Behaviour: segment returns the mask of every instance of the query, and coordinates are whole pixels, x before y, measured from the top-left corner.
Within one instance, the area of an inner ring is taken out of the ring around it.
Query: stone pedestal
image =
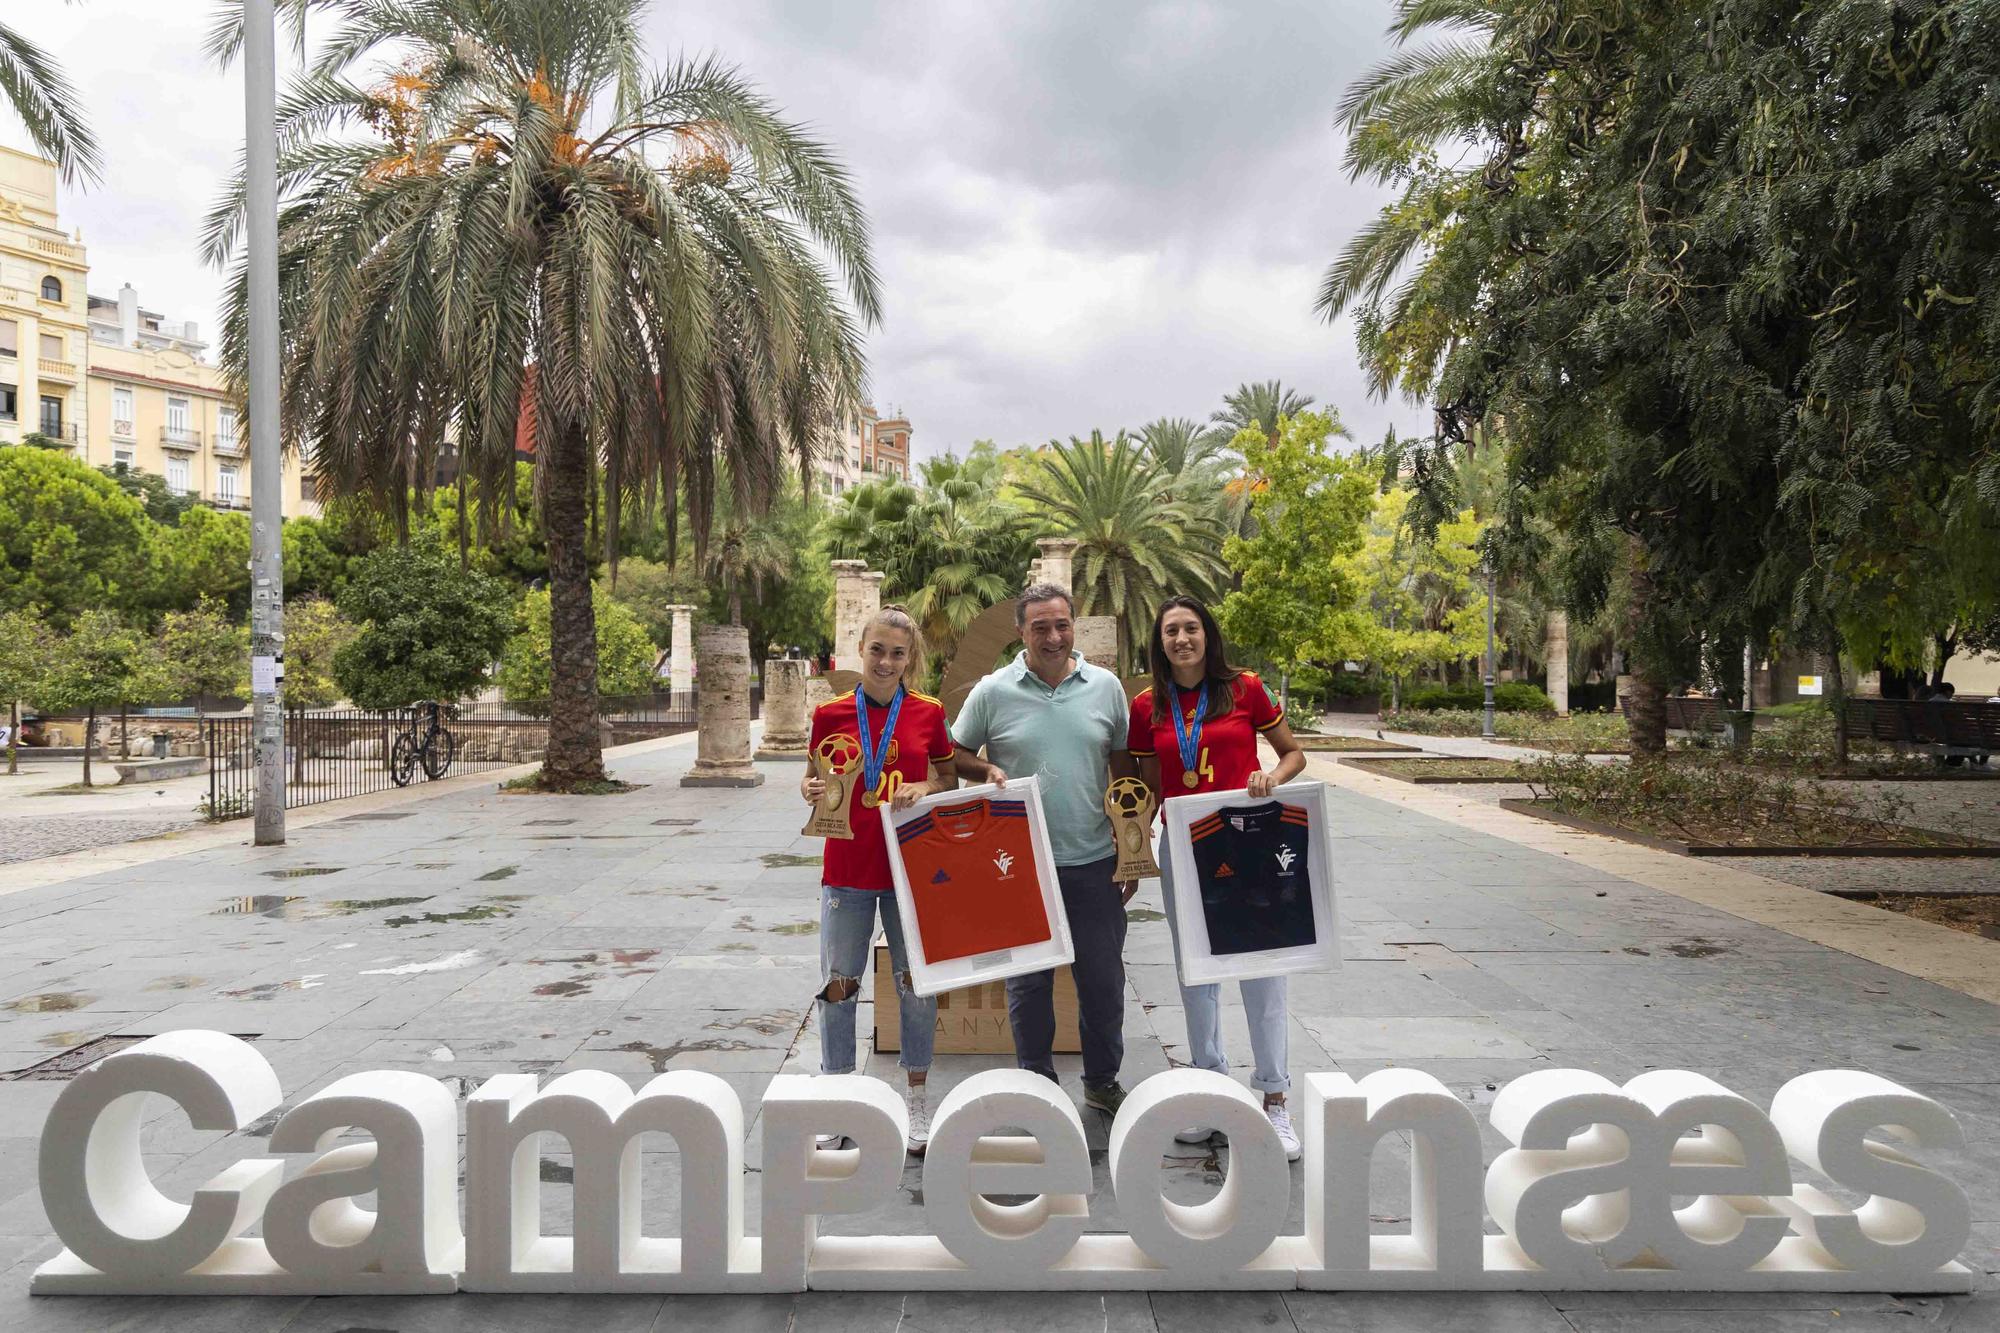
[[[1547,692],[1553,701],[1558,716],[1569,716],[1569,641],[1566,610],[1555,609],[1548,612],[1546,626],[1546,640]]]
[[[1090,664],[1114,672],[1118,672],[1118,621],[1116,617],[1104,616],[1078,617],[1075,622],[1075,647]]]
[[[759,760],[802,760],[806,758],[809,735],[807,704],[807,662],[802,659],[771,658],[764,663],[763,688],[763,734],[755,756]]]
[[[694,665],[692,637],[692,615],[695,609],[692,605],[672,605],[667,608],[672,615],[669,676],[671,693],[678,695],[686,693],[693,688]]]
[[[819,706],[831,700],[834,694],[831,684],[824,675],[813,675],[806,680],[804,689],[805,707],[809,735],[811,718]]]
[[[880,585],[883,574],[867,570],[865,562],[858,560],[836,560],[831,562],[835,583],[834,661],[837,670],[861,670],[859,639],[864,627],[880,607]]]
[[[743,626],[703,625],[695,638],[698,658],[698,757],[693,769],[680,780],[683,787],[756,787],[765,779],[751,765],[749,733],[751,719],[748,632]]]
[[[1039,563],[1040,581],[1050,583],[1069,591],[1073,590],[1072,573],[1073,553],[1079,544],[1076,540],[1065,538],[1043,538],[1036,541],[1041,553]]]

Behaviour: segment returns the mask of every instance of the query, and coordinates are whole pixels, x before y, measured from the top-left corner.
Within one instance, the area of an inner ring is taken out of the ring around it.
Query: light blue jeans
[[[820,957],[823,981],[819,999],[823,1074],[853,1073],[856,1065],[856,1018],[860,981],[866,966],[878,910],[889,953],[900,1003],[901,1067],[910,1072],[926,1072],[932,1063],[938,1002],[915,994],[908,986],[908,957],[895,894],[822,885],[820,933]],[[827,998],[836,980],[851,981],[853,993],[838,1001]]]
[[[1252,1086],[1263,1093],[1283,1093],[1289,1090],[1287,977],[1280,976],[1242,980],[1238,983],[1248,1022],[1253,1058]],[[1220,1037],[1220,985],[1212,983],[1180,987],[1192,1063],[1197,1067],[1226,1074],[1229,1068]],[[1166,914],[1178,953],[1178,930],[1174,902],[1171,860],[1163,846],[1158,857]]]

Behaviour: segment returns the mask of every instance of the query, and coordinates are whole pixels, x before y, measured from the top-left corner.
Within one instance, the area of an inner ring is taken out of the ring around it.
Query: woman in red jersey
[[[812,719],[809,754],[830,737],[844,737],[861,758],[849,810],[853,838],[824,840],[820,935],[823,984],[819,996],[823,1073],[851,1073],[855,1070],[857,997],[878,914],[890,953],[900,1005],[901,1063],[908,1080],[909,1151],[922,1154],[930,1137],[926,1082],[934,1045],[937,1002],[912,991],[906,940],[895,898],[880,808],[903,809],[922,797],[955,786],[953,750],[941,701],[910,689],[906,681],[923,678],[924,651],[917,625],[901,607],[885,606],[863,628],[860,641],[861,679],[855,690],[818,706]],[[808,803],[819,802],[827,784],[811,767],[799,790]]]
[[[1244,791],[1250,800],[1267,800],[1273,788],[1302,772],[1306,759],[1262,682],[1254,673],[1227,666],[1222,635],[1210,611],[1196,598],[1178,596],[1167,599],[1156,614],[1150,656],[1154,684],[1133,699],[1128,745],[1157,800],[1208,791]],[[1280,976],[1238,982],[1250,1028],[1254,1064],[1252,1085],[1264,1094],[1265,1109],[1290,1159],[1299,1158],[1300,1144],[1285,1102],[1289,1086],[1287,978]],[[1191,1054],[1195,1066],[1225,1073],[1228,1067],[1220,1041],[1219,985],[1180,986]],[[1176,930],[1170,857],[1159,857],[1169,924]],[[1260,734],[1272,745],[1277,761],[1268,772],[1260,766],[1257,743]],[[1184,1142],[1205,1142],[1212,1131],[1198,1127],[1176,1135]]]

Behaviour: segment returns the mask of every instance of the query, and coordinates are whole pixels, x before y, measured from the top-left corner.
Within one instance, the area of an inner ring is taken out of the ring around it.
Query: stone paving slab
[[[1998,1327],[1994,1242],[2000,1238],[2000,1010],[1980,998],[1803,937],[1780,913],[1763,922],[1649,882],[1644,864],[1552,852],[1495,834],[1443,807],[1379,797],[1355,774],[1339,786],[1345,968],[1292,980],[1291,1066],[1294,1074],[1415,1064],[1436,1074],[1479,1111],[1489,1154],[1500,1146],[1482,1112],[1509,1077],[1562,1064],[1623,1079],[1654,1065],[1701,1069],[1757,1100],[1802,1068],[1859,1065],[1914,1084],[1959,1112],[1976,1147],[1960,1170],[1979,1220],[1968,1260],[1988,1288],[1970,1298],[1340,1294],[833,1294],[762,1298],[492,1298],[195,1301],[28,1299],[31,1268],[55,1250],[27,1163],[57,1083],[0,1084],[0,1329],[546,1329],[585,1320],[608,1329],[1223,1329],[1520,1330]],[[283,1080],[288,1103],[350,1071],[403,1067],[444,1079],[461,1097],[495,1072],[602,1068],[638,1083],[665,1068],[711,1069],[752,1105],[775,1074],[817,1068],[816,844],[798,836],[799,810],[781,771],[757,791],[681,790],[674,781],[694,752],[684,737],[618,752],[614,768],[646,788],[607,799],[500,796],[491,778],[314,813],[281,849],[203,833],[81,873],[50,872],[0,898],[0,1068],[19,1067],[96,1036],[198,1025],[255,1034]],[[1126,1082],[1185,1061],[1180,1000],[1156,883],[1131,905]],[[231,1137],[195,1132],[177,1111],[156,1108],[144,1131],[149,1164],[168,1193],[183,1195],[227,1163],[262,1152],[267,1122]],[[897,1200],[867,1217],[833,1219],[835,1235],[924,1231],[920,1168],[909,1167]],[[1220,1184],[1228,1150],[1203,1144],[1168,1160],[1168,1197],[1194,1203]],[[1380,1231],[1399,1228],[1408,1210],[1405,1148],[1391,1141],[1371,1164]],[[648,1225],[674,1225],[680,1159],[670,1151],[643,1155]],[[1106,1118],[1084,1115],[1096,1176],[1090,1228],[1121,1230],[1105,1174]],[[569,1220],[568,1156],[544,1154],[543,1222],[557,1230]],[[932,1103],[971,1073],[1012,1063],[1005,1056],[939,1056]],[[1247,1033],[1234,987],[1223,988],[1226,1049],[1247,1059]],[[899,1082],[893,1055],[863,1052],[866,1072]],[[1062,1056],[1057,1066],[1075,1094],[1079,1059]]]

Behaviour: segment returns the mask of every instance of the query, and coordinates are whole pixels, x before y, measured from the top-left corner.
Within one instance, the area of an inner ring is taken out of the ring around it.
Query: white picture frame
[[[1250,798],[1244,789],[1170,797],[1163,802],[1163,855],[1171,858],[1175,887],[1172,904],[1177,944],[1177,963],[1183,985],[1197,985],[1340,968],[1341,954],[1333,855],[1331,802],[1326,784],[1315,780],[1299,780],[1276,786],[1269,799],[1304,808],[1308,814],[1309,883],[1316,942],[1307,946],[1222,955],[1212,952],[1189,830],[1194,823],[1218,810],[1266,804],[1266,800]]]
[[[879,805],[898,908],[909,957],[912,987],[918,995],[927,997],[965,986],[977,985],[1074,963],[1075,951],[1064,908],[1037,782],[1033,775],[1010,779],[1004,788],[991,784],[969,786],[923,798],[902,811],[892,811],[888,804]],[[898,827],[936,809],[989,797],[1023,800],[1026,809],[1036,872],[1050,928],[1048,941],[1001,951],[932,963],[925,954],[909,880],[900,852]]]

